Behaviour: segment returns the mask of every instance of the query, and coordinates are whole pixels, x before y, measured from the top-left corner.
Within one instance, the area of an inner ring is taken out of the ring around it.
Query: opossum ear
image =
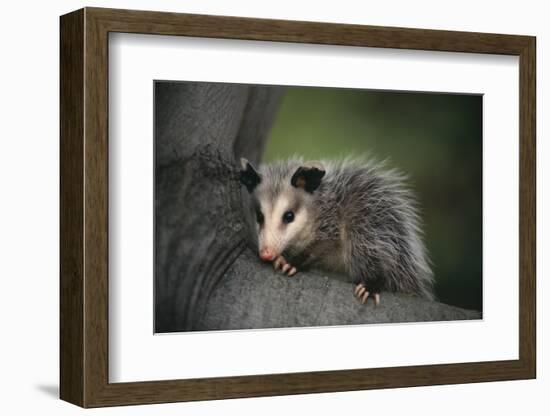
[[[326,172],[323,166],[320,162],[314,161],[312,162],[305,162],[303,166],[299,167],[294,174],[291,179],[291,183],[293,187],[301,188],[310,193],[312,193],[320,186],[321,180],[324,176]]]
[[[252,193],[256,187],[261,181],[261,177],[247,159],[241,158],[240,163],[241,161],[240,182],[245,185],[249,193]]]

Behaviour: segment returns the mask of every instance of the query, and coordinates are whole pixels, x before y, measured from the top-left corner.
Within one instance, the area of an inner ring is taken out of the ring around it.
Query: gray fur
[[[261,181],[251,192],[256,209],[261,203],[274,204],[281,196],[289,200],[290,204],[306,215],[307,220],[291,241],[285,242],[282,254],[288,262],[301,269],[311,267],[334,271],[345,275],[354,283],[364,283],[373,293],[381,290],[409,293],[433,299],[433,276],[423,239],[418,204],[413,194],[406,184],[406,177],[398,171],[386,168],[384,164],[366,160],[321,161],[314,164],[323,167],[327,171],[319,187],[311,193],[291,185],[291,178],[298,168],[310,163],[298,158],[262,165],[259,170]]]

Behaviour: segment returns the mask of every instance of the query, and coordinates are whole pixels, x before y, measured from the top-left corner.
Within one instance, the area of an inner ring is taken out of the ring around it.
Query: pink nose
[[[260,256],[261,260],[266,261],[273,261],[276,255],[275,256],[275,252],[268,248],[264,248],[260,250]]]

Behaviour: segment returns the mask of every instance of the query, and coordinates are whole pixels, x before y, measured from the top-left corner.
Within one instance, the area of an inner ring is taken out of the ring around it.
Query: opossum
[[[386,164],[369,160],[310,161],[294,158],[260,166],[257,171],[247,159],[241,159],[240,180],[252,197],[250,214],[254,216],[259,256],[261,260],[273,263],[274,268],[292,277],[299,269],[316,268],[342,274],[355,284],[353,295],[364,304],[371,297],[378,306],[381,291],[403,292],[434,300],[432,265],[424,243],[417,199],[407,184],[407,177],[395,169],[387,169]]]

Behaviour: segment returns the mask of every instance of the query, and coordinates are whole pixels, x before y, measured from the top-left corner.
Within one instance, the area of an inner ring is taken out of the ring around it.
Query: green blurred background
[[[299,154],[307,159],[335,158],[339,156],[367,154],[377,159],[388,159],[389,165],[400,169],[409,175],[410,183],[420,202],[425,229],[425,239],[432,262],[436,280],[436,295],[440,301],[465,308],[482,310],[482,97],[478,95],[419,93],[299,87],[290,87],[286,91],[269,137],[263,160],[267,162]]]

